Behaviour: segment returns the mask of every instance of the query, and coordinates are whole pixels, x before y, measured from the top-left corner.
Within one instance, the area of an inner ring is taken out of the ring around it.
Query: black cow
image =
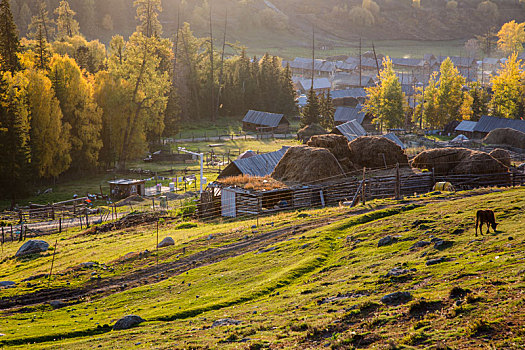
[[[495,233],[498,223],[495,222],[495,216],[493,211],[491,210],[478,210],[476,214],[476,235],[477,237],[477,232],[478,226],[479,224],[480,234],[482,234],[482,228],[483,224],[487,224],[487,235],[489,232],[491,226]]]

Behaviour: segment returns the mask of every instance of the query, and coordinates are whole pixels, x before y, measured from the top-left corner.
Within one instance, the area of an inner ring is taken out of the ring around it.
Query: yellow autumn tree
[[[523,50],[523,45],[525,42],[525,23],[518,23],[513,20],[512,21],[505,23],[497,34],[498,38],[498,48],[506,54],[510,54],[515,52],[519,52]]]

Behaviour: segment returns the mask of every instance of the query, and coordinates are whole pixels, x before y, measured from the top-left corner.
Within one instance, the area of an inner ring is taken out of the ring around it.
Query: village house
[[[359,73],[344,73],[336,73],[332,81],[332,86],[333,90],[340,90],[366,87],[370,87],[375,85],[374,79],[370,76],[364,75],[359,76]]]
[[[249,110],[243,119],[243,131],[252,131],[275,132],[288,132],[290,123],[284,116],[283,114],[279,114],[259,111]]]
[[[239,157],[239,159],[235,160],[231,163],[219,174],[218,179],[242,175],[246,175],[263,177],[271,174],[280,160],[284,155],[289,147],[285,146],[280,149],[281,150],[262,154],[252,154],[248,157]]]
[[[367,94],[365,88],[348,88],[350,89],[336,90],[331,91],[331,95],[334,107],[345,106],[355,107],[359,104],[364,103]]]
[[[525,133],[525,121],[517,119],[501,118],[489,116],[482,116],[479,120],[474,127],[473,132],[473,138],[483,138],[489,133],[493,130],[503,128],[508,128],[520,131]]]
[[[373,117],[369,114],[365,113],[362,105],[359,105],[355,107],[337,107],[334,116],[334,121],[336,125],[344,124],[345,123],[354,120],[360,125],[368,132],[377,132],[376,126],[372,122]]]
[[[313,81],[313,90],[319,95],[328,93],[331,89],[332,85],[327,78],[315,78]],[[312,87],[312,79],[305,78],[301,78],[296,80],[295,84],[296,90],[300,92],[300,94],[307,94]]]
[[[114,180],[108,181],[110,188],[110,199],[117,200],[129,197],[135,195],[145,196],[145,188],[146,180],[119,179],[120,180]]]

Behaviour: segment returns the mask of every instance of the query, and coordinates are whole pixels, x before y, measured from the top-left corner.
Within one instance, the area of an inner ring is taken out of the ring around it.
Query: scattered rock
[[[171,246],[175,245],[173,238],[169,237],[165,237],[158,245],[159,248],[168,247],[166,246]]]
[[[16,284],[15,282],[11,281],[0,281],[0,288],[9,287],[15,286]]]
[[[19,249],[15,255],[17,257],[33,254],[34,254],[47,251],[49,247],[48,243],[42,240],[30,240],[26,242],[19,248]]]
[[[410,271],[406,269],[403,269],[396,267],[392,269],[387,273],[386,277],[396,277],[409,273]]]
[[[453,245],[453,241],[442,240],[440,239],[434,242],[434,248],[440,250],[448,248],[452,246]]]
[[[145,320],[138,316],[134,315],[127,315],[120,319],[114,324],[113,329],[114,330],[123,330],[131,328],[143,322],[145,322]]]
[[[426,241],[420,241],[416,242],[416,243],[412,245],[410,249],[413,250],[413,249],[425,247],[431,244],[430,242]]]
[[[378,243],[378,247],[386,246],[394,243],[397,242],[397,237],[394,237],[389,235],[380,239]]]
[[[219,326],[236,325],[240,324],[241,322],[241,321],[230,318],[223,318],[225,319],[221,319],[214,321],[211,327],[214,328]]]
[[[446,258],[442,257],[438,257],[440,258],[431,259],[427,261],[426,262],[426,266],[429,266],[441,263],[447,261]]]
[[[387,305],[397,305],[405,303],[411,300],[412,298],[411,293],[409,292],[401,292],[399,291],[383,296],[380,301]]]
[[[61,308],[67,306],[67,304],[60,300],[52,300],[54,301],[50,301],[49,304],[50,306],[56,309]]]
[[[78,265],[82,268],[92,268],[96,266],[98,264],[94,262],[83,262],[85,263],[81,263]]]

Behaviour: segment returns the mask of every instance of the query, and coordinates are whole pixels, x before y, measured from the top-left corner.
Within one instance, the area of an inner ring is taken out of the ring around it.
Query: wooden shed
[[[117,180],[108,181],[110,187],[110,197],[113,199],[120,199],[135,195],[139,195],[144,196],[145,194],[145,187],[146,180],[121,179]]]
[[[289,121],[285,118],[283,114],[279,114],[259,111],[249,110],[243,119],[243,130],[248,131],[256,131],[279,132],[287,132],[290,125]]]

